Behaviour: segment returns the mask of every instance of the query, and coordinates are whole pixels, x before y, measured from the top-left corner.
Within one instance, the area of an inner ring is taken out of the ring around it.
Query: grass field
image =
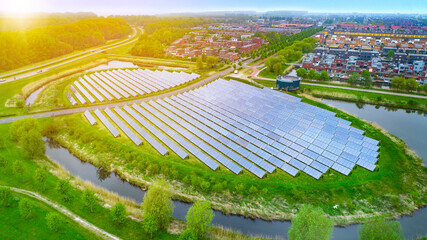
[[[268,68],[264,68],[263,70],[259,72],[258,76],[264,78],[277,79],[275,78],[279,75],[283,75],[282,74],[285,70],[286,69],[290,66],[288,65],[283,65],[282,68],[282,70],[280,74],[275,74],[275,73],[268,70]]]
[[[319,98],[334,99],[348,101],[366,103],[381,105],[391,107],[395,107],[418,110],[427,111],[427,99],[415,98],[408,97],[404,96],[398,96],[386,94],[365,92],[343,89],[333,88],[318,86],[305,85],[301,87],[301,91],[305,94],[313,96]]]
[[[0,239],[20,239],[24,240],[31,239],[73,239],[77,240],[92,239],[102,239],[79,225],[70,219],[49,206],[39,201],[21,194],[13,193],[14,198],[12,204],[8,207],[1,207],[0,210],[1,217],[0,218]],[[51,212],[55,212],[61,216],[61,224],[59,229],[57,232],[49,230],[46,221],[46,215]],[[23,199],[28,200],[34,207],[32,217],[29,219],[25,219],[20,215],[18,204]]]
[[[368,136],[381,141],[380,156],[378,163],[379,167],[376,171],[372,172],[357,166],[349,176],[344,176],[333,170],[328,171],[320,180],[315,180],[304,173],[293,178],[279,169],[261,180],[246,171],[238,176],[221,167],[219,171],[213,172],[192,156],[188,159],[182,160],[173,153],[163,157],[158,154],[147,144],[137,147],[126,137],[113,138],[102,125],[92,128],[80,114],[57,118],[64,127],[53,137],[83,160],[91,162],[98,166],[104,166],[139,186],[144,186],[158,176],[166,177],[175,185],[175,198],[190,201],[194,201],[201,198],[210,200],[215,208],[227,213],[233,213],[268,219],[290,219],[300,204],[307,203],[317,205],[334,218],[335,222],[342,224],[361,221],[370,216],[382,213],[393,216],[413,211],[415,207],[426,203],[427,169],[422,164],[420,159],[413,156],[402,141],[352,116],[323,104],[307,99],[302,100],[309,103],[336,112],[338,116],[352,122],[352,126],[363,129]],[[237,193],[238,186],[243,186],[243,192]],[[249,189],[253,186],[257,191],[249,193]],[[337,203],[341,207],[337,209],[332,208]],[[103,159],[110,159],[107,164]]]

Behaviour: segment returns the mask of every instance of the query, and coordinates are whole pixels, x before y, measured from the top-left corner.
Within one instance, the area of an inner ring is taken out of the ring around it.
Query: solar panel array
[[[237,175],[244,169],[260,178],[278,169],[295,177],[300,171],[314,178],[318,179],[331,168],[347,176],[356,165],[372,171],[376,168],[379,146],[378,141],[363,135],[363,131],[351,126],[349,121],[335,117],[335,113],[302,102],[298,98],[266,88],[260,89],[238,82],[219,79],[200,88],[171,97],[125,107],[123,112],[120,108],[113,109],[126,123],[163,155],[167,150],[160,144],[163,143],[180,157],[185,158],[190,153],[214,171],[221,165]],[[137,135],[110,110],[106,109],[107,114],[131,140],[138,145]],[[110,121],[99,119],[116,136],[108,125]],[[96,109],[95,114],[100,115],[100,111]]]
[[[83,76],[73,83],[70,87],[71,91],[79,101],[81,104],[85,104],[87,101],[91,103],[98,102],[102,102],[106,99],[110,100],[124,98],[135,97],[154,92],[160,91],[183,84],[199,77],[199,75],[193,73],[191,74],[183,72],[156,71],[137,69],[133,70],[125,69],[127,70],[118,69],[116,70],[112,70],[97,72]],[[67,97],[73,106],[77,103],[74,99],[72,95],[68,92]]]

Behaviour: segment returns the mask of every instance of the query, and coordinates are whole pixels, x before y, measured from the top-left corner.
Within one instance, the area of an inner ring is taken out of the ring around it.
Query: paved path
[[[69,56],[65,57],[32,67],[6,74],[0,76],[0,78],[7,78],[3,83],[20,79],[32,76],[40,73],[45,72],[53,68],[73,62],[77,60],[81,59],[100,53],[100,52],[123,46],[138,40],[137,33],[137,28],[133,28],[134,32],[132,36],[119,42],[114,43],[104,46],[93,49],[86,50],[86,51]],[[9,77],[20,73],[22,74],[13,77]],[[57,62],[61,63],[50,65]],[[67,59],[71,59],[67,61],[63,61]],[[81,57],[75,57],[79,55]]]
[[[207,83],[224,76],[232,72],[234,68],[229,68],[221,72],[215,74],[200,81],[186,87],[170,92],[150,97],[127,101],[94,106],[90,106],[86,107],[76,108],[54,111],[28,115],[18,116],[17,117],[5,118],[0,119],[0,124],[13,122],[19,119],[30,117],[38,118],[51,117],[71,114],[76,113],[83,112],[87,110],[92,111],[97,109],[108,108],[120,107],[126,105],[130,105],[135,103],[137,104],[143,102],[147,102],[149,101],[167,97],[188,91],[199,87]],[[251,59],[244,62],[243,67],[254,60]]]
[[[411,97],[416,98],[427,99],[427,96],[423,95],[408,94],[402,93],[391,92],[383,91],[368,89],[353,88],[349,87],[339,86],[330,85],[313,83],[301,82],[302,85],[308,85],[326,87],[331,88],[335,88],[349,90],[366,92],[377,93],[391,95],[400,96]]]
[[[77,215],[73,213],[63,206],[60,205],[55,203],[48,199],[35,192],[30,191],[22,189],[11,187],[10,188],[11,190],[15,192],[23,194],[41,201],[47,204],[68,217],[72,220],[76,222],[81,226],[92,232],[98,236],[102,237],[104,239],[109,239],[120,240],[120,238],[105,231],[92,224],[85,220],[81,218]],[[3,187],[7,187],[9,186],[5,186]]]

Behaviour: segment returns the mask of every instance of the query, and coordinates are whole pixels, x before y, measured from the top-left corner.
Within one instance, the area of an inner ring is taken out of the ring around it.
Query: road
[[[20,193],[38,200],[43,202],[52,207],[66,216],[77,223],[81,226],[97,235],[98,236],[102,237],[103,239],[107,239],[120,240],[120,238],[107,232],[103,230],[83,219],[78,216],[70,211],[65,207],[55,203],[48,199],[35,192],[29,191],[28,190],[11,187],[10,188],[11,190],[15,192]],[[7,186],[1,186],[4,187],[9,187]]]
[[[0,76],[0,79],[7,79],[3,83],[20,79],[32,76],[40,73],[45,72],[53,68],[67,64],[99,53],[108,50],[126,45],[130,43],[134,42],[138,40],[137,35],[137,29],[133,28],[134,32],[131,37],[123,40],[119,42],[113,43],[109,45],[104,46],[93,49],[86,50],[86,51],[69,56],[65,57],[32,67],[10,73],[6,74]],[[56,62],[60,62],[57,64],[51,65]],[[79,55],[81,57],[75,57]],[[67,59],[71,60],[63,61]],[[14,76],[16,74],[20,75]]]
[[[137,104],[143,102],[147,102],[152,100],[156,100],[160,98],[164,98],[191,90],[200,87],[205,84],[219,78],[224,76],[232,72],[234,68],[229,68],[225,70],[208,77],[207,78],[188,86],[174,91],[154,96],[133,100],[115,103],[101,105],[76,108],[54,111],[47,112],[35,114],[0,119],[0,124],[13,122],[19,119],[30,117],[41,118],[59,116],[65,115],[82,112],[87,111],[85,110],[92,111],[98,109],[120,107],[126,105],[130,105],[135,103]],[[254,60],[250,59],[243,63],[243,67]]]

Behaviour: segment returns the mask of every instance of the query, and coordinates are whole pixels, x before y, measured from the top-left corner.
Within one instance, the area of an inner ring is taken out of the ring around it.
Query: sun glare
[[[32,13],[33,12],[40,10],[40,7],[41,1],[37,0],[9,0],[5,1],[0,1],[3,2],[3,7],[2,7],[4,12],[18,16],[23,17]]]

